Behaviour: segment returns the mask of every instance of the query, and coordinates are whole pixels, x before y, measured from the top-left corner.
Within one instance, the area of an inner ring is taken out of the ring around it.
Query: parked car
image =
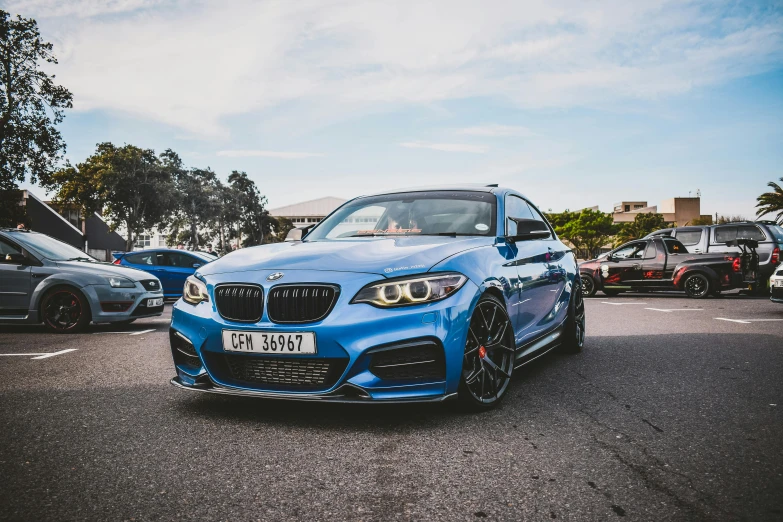
[[[770,299],[774,302],[783,303],[783,264],[779,265],[776,270],[770,279],[770,289],[771,295]]]
[[[585,337],[585,313],[575,256],[558,238],[539,210],[515,191],[494,187],[458,186],[395,192],[356,198],[342,205],[299,240],[241,249],[198,269],[186,282],[183,298],[174,304],[170,337],[176,375],[171,382],[180,388],[203,392],[301,400],[393,402],[459,400],[466,407],[479,410],[492,407],[505,397],[514,369],[557,347],[569,352],[581,351]],[[379,217],[377,222],[367,223],[366,215]]]
[[[0,229],[0,323],[43,323],[50,330],[56,332],[78,332],[91,323],[129,323],[138,318],[162,315],[164,306],[160,280],[145,272],[101,262],[70,245],[43,234],[23,230]]]
[[[193,274],[197,269],[214,260],[212,256],[197,252],[173,249],[149,249],[140,251],[125,253],[114,253],[115,260],[114,264],[135,268],[152,274],[161,281],[165,297],[178,297],[182,295],[184,285],[187,277]]]
[[[741,251],[738,246],[728,246],[727,243],[740,238],[753,239],[758,241],[759,269],[758,290],[766,288],[766,283],[780,261],[783,248],[783,228],[772,221],[759,221],[755,222],[738,222],[725,224],[704,226],[689,226],[658,230],[645,237],[672,237],[677,239],[686,247],[690,253],[733,253]]]
[[[684,290],[689,297],[702,298],[717,294],[721,291],[740,287],[744,283],[739,255],[715,254],[690,254],[685,246],[676,238],[655,236],[647,239],[632,241],[613,250],[603,259],[597,259],[581,263],[579,267],[584,296],[593,296],[599,289],[609,297],[626,290]]]

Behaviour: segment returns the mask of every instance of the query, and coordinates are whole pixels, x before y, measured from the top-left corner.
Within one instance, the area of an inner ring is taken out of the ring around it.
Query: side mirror
[[[8,253],[5,257],[5,262],[10,264],[25,265],[29,264],[27,258],[24,254],[18,253]]]
[[[291,229],[288,233],[285,239],[285,242],[301,241],[302,239],[315,225],[309,225],[305,227]]]
[[[302,229],[296,228],[289,230],[284,241],[287,242],[300,241],[302,237]]]
[[[509,218],[517,224],[517,230],[516,234],[505,236],[511,242],[538,239],[543,239],[551,236],[551,233],[546,224],[541,221],[533,219],[509,217]]]

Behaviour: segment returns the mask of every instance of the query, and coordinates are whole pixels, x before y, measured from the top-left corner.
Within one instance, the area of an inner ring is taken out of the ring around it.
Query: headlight
[[[194,276],[189,276],[186,280],[183,292],[183,300],[191,304],[195,305],[209,300],[207,288],[205,284]]]
[[[441,300],[456,292],[468,280],[464,275],[452,273],[411,277],[385,282],[373,283],[360,290],[350,303],[367,303],[381,307],[393,307],[420,304]]]
[[[106,278],[110,286],[114,288],[133,288],[136,286],[135,282],[127,278],[119,276],[107,276]]]

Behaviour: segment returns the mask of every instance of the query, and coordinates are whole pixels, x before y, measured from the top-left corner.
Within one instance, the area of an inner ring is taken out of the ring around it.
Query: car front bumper
[[[148,299],[160,299],[164,297],[161,291],[152,292],[142,288],[114,288],[108,285],[92,285],[81,288],[88,299],[92,315],[92,321],[96,323],[106,323],[121,322],[139,318],[159,316],[163,313],[164,305],[150,308],[146,306]],[[114,303],[121,304],[122,310],[117,311],[111,310],[110,305]]]
[[[783,287],[773,286],[771,288],[771,298],[770,296],[771,301],[778,303],[783,303]]]
[[[470,280],[450,298],[430,304],[388,309],[380,309],[367,304],[348,304],[354,295],[366,284],[383,279],[378,275],[329,272],[310,272],[286,275],[288,283],[317,281],[338,284],[341,288],[337,303],[326,318],[316,323],[287,325],[271,323],[265,313],[260,321],[252,325],[224,320],[218,313],[213,300],[194,306],[179,300],[174,304],[172,312],[172,349],[177,375],[170,383],[179,388],[195,391],[233,395],[296,400],[343,402],[381,402],[442,401],[455,395],[459,384],[470,315],[479,297],[479,288]],[[252,358],[281,364],[297,360],[342,360],[345,364],[338,377],[324,387],[274,386],[237,381],[226,369],[232,364],[219,362],[237,357]],[[395,348],[409,342],[427,342],[442,349],[445,369],[439,378],[403,379],[382,379],[370,370],[373,354],[380,349]],[[318,354],[309,356],[260,354],[235,354],[223,350],[222,333],[223,329],[235,331],[315,332]],[[175,346],[178,337],[186,341],[191,358],[184,357]],[[208,287],[211,295],[216,282],[210,281]],[[264,296],[271,285],[264,284]],[[264,281],[265,271],[261,277],[252,279]]]

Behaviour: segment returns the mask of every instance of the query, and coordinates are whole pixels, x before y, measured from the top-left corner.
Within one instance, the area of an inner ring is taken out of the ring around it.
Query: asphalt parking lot
[[[167,384],[174,371],[168,346],[168,314],[120,328],[101,326],[71,337],[48,334],[38,327],[0,327],[0,520],[292,520],[615,520],[780,520],[783,516],[783,305],[736,295],[697,301],[668,295],[638,294],[607,298],[599,295],[587,302],[588,336],[584,352],[576,356],[549,354],[516,374],[510,394],[498,409],[481,415],[465,415],[443,405],[374,406],[287,403],[186,393]]]

